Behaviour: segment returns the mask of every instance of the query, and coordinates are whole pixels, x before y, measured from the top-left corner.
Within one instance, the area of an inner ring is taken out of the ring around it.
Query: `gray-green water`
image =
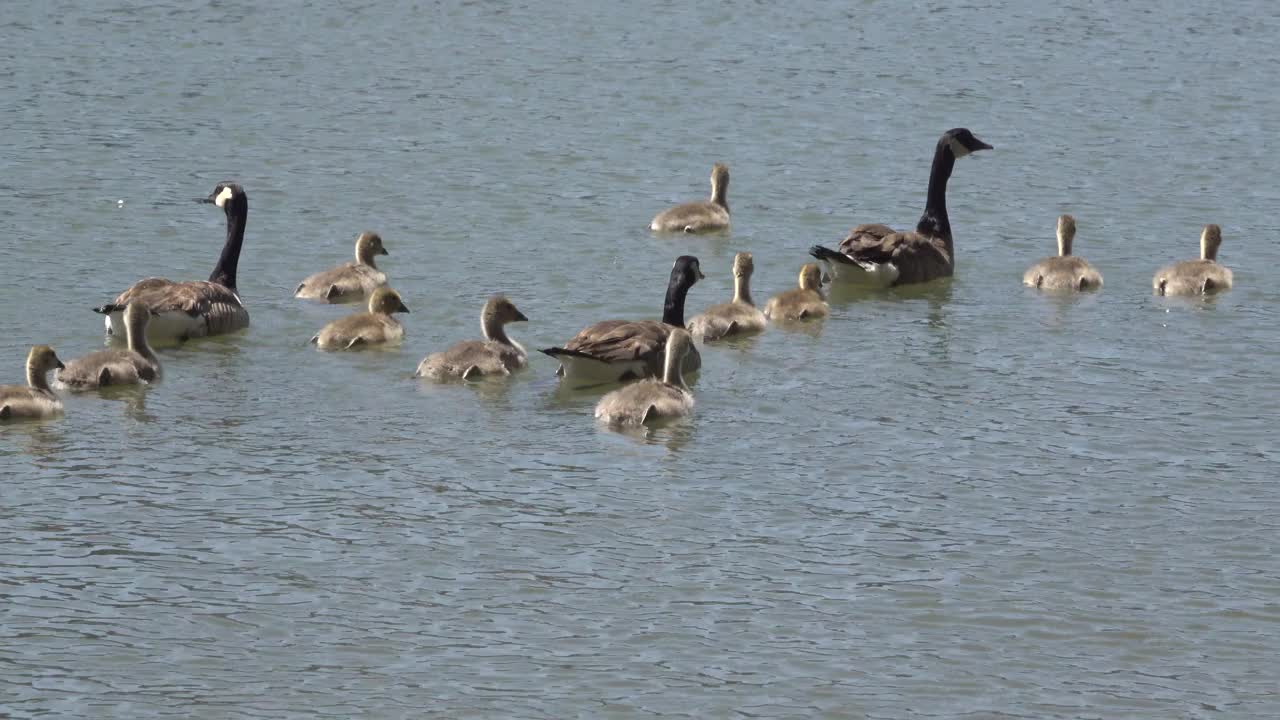
[[[166,381],[141,393],[69,397],[63,421],[0,428],[0,715],[19,717],[785,717],[1266,718],[1279,716],[1280,577],[1277,469],[1276,119],[1280,114],[1280,13],[1272,3],[1011,3],[958,7],[927,3],[615,4],[548,4],[154,3],[140,7],[68,2],[6,6],[0,55],[1,379],[19,382],[25,348],[45,341],[70,358],[100,347],[102,318],[88,310],[147,274],[197,280],[209,274],[222,240],[220,212],[191,202],[228,177],[244,183],[251,207],[239,284],[254,319],[246,334],[163,352]],[[790,285],[810,243],[835,241],[856,222],[915,223],[937,134],[963,124],[997,149],[958,163],[949,194],[959,260],[956,279],[923,289],[835,298],[832,318],[811,333],[779,332],[705,351],[694,418],[643,437],[604,432],[591,418],[595,395],[559,393],[549,357],[507,384],[421,386],[407,377],[425,353],[478,334],[478,308],[489,292],[506,291],[532,320],[514,334],[531,349],[557,344],[595,319],[658,316],[671,259],[692,252],[709,276],[689,294],[692,312],[729,296],[732,253],[753,251],[759,300]],[[318,354],[305,341],[340,310],[290,299],[301,277],[345,259],[364,228],[381,231],[392,254],[383,265],[411,308],[404,346],[391,352]],[[1237,289],[1210,301],[1153,299],[1148,282],[1157,265],[1196,254],[1199,229],[1220,222]],[[1053,249],[1054,217],[1068,210],[1080,220],[1077,247],[1107,278],[1099,295],[1044,297],[1019,286],[1021,270]],[[657,209],[704,195],[712,161],[732,166],[733,233],[719,238],[656,237],[644,229]]]

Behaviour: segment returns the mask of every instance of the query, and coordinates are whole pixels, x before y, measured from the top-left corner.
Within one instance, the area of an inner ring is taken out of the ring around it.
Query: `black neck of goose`
[[[687,293],[692,283],[682,275],[671,278],[669,285],[664,306],[663,322],[671,326],[683,328],[685,324],[684,317],[684,309]]]
[[[927,200],[925,209],[916,227],[917,232],[930,236],[943,238],[950,247],[952,234],[946,204],[946,190],[956,159],[951,149],[948,139],[944,138],[939,141],[935,152],[929,180]]]
[[[228,200],[225,211],[227,222],[227,237],[217,263],[208,280],[234,290],[237,286],[237,269],[247,221],[247,198],[241,196]]]

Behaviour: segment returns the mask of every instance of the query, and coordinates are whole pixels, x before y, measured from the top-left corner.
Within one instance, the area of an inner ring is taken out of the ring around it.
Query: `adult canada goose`
[[[681,204],[668,209],[660,213],[651,221],[650,229],[655,231],[697,233],[724,229],[729,227],[730,221],[727,193],[729,182],[729,171],[726,165],[717,162],[712,168],[711,179],[711,194],[709,200]]]
[[[622,381],[658,375],[662,372],[663,352],[671,328],[684,328],[684,305],[688,290],[703,276],[697,257],[679,256],[671,269],[662,321],[646,320],[639,321],[613,320],[598,322],[583,329],[563,346],[540,351],[562,362],[558,374],[567,378],[600,382]],[[700,368],[700,356],[696,348],[692,348],[684,357],[683,372],[690,373]]]
[[[26,372],[27,386],[9,385],[0,385],[0,420],[33,419],[49,418],[61,414],[63,409],[62,401],[50,388],[47,375],[50,371],[64,367],[52,348],[46,345],[38,345],[31,348],[26,361]]]
[[[387,287],[375,289],[369,299],[367,312],[356,313],[331,322],[324,327],[310,340],[321,349],[351,349],[356,347],[389,343],[401,340],[404,334],[403,326],[391,315],[395,313],[410,313],[397,292]]]
[[[663,378],[650,378],[626,385],[607,394],[597,404],[595,417],[613,425],[639,425],[651,422],[679,417],[690,414],[694,405],[694,399],[683,378],[681,368],[688,353],[694,350],[693,342],[689,333],[679,328],[672,328],[665,346]]]
[[[93,310],[106,315],[107,334],[119,336],[125,333],[122,316],[125,305],[137,302],[148,308],[154,316],[148,327],[148,336],[153,342],[189,339],[233,332],[249,326],[249,315],[237,292],[237,267],[243,241],[248,209],[247,198],[242,188],[234,182],[221,182],[204,201],[223,209],[226,217],[226,240],[220,256],[208,281],[177,282],[155,277],[140,280],[109,303]]]
[[[1203,294],[1230,289],[1233,282],[1233,272],[1217,262],[1217,253],[1222,241],[1221,228],[1215,224],[1209,224],[1203,228],[1201,236],[1201,254],[1200,259],[1179,262],[1165,267],[1157,271],[1153,279],[1153,288],[1158,295],[1176,295]]]
[[[979,140],[966,127],[947,130],[938,140],[931,169],[925,208],[914,232],[897,232],[883,224],[866,224],[855,227],[834,251],[818,244],[811,247],[810,254],[827,263],[832,280],[884,286],[923,282],[952,275],[954,270],[954,251],[952,233],[945,200],[947,182],[957,159],[979,150],[993,149],[991,145]]]
[[[388,255],[381,237],[376,232],[364,231],[357,237],[355,248],[355,261],[313,274],[297,286],[294,297],[321,300],[332,303],[362,302],[374,290],[387,284],[387,275],[376,267],[375,257]]]
[[[1058,256],[1043,259],[1032,266],[1024,273],[1023,280],[1024,285],[1046,290],[1068,290],[1079,291],[1100,289],[1103,283],[1102,276],[1085,259],[1072,255],[1072,245],[1076,230],[1075,219],[1067,213],[1058,217],[1057,232]]]
[[[800,287],[785,291],[771,298],[766,305],[764,314],[772,320],[802,320],[826,317],[829,313],[829,308],[822,291],[822,276],[819,266],[813,262],[801,266],[798,282]]]
[[[752,255],[746,251],[735,254],[732,272],[734,277],[734,294],[731,302],[715,305],[690,320],[686,326],[692,335],[700,337],[705,341],[714,340],[733,335],[763,331],[767,322],[765,315],[754,305],[750,292],[750,281],[754,268]]]
[[[124,322],[128,344],[127,350],[113,349],[101,350],[71,361],[57,373],[56,378],[63,386],[73,389],[89,389],[111,385],[125,385],[154,382],[160,375],[159,360],[148,343],[146,333],[150,318],[150,311],[140,303],[129,303],[124,312]]]
[[[418,367],[414,377],[426,377],[438,380],[451,379],[470,379],[488,375],[509,375],[511,371],[525,367],[527,363],[527,354],[524,348],[507,336],[504,327],[507,323],[527,321],[527,317],[516,308],[505,296],[497,295],[486,301],[481,314],[481,324],[484,340],[461,341],[444,351],[431,354],[424,358]]]

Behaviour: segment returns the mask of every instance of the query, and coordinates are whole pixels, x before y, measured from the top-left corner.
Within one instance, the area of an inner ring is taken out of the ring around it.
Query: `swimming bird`
[[[524,348],[507,336],[504,326],[510,322],[527,322],[527,317],[517,309],[513,303],[504,296],[497,295],[490,298],[483,307],[481,315],[481,324],[484,340],[461,341],[444,351],[431,354],[425,357],[418,366],[415,377],[426,377],[438,380],[453,379],[472,379],[487,375],[508,375],[514,370],[525,367],[527,363],[527,354]]]
[[[129,303],[124,312],[124,322],[128,345],[127,349],[111,349],[101,350],[71,361],[56,374],[57,381],[65,387],[72,389],[91,389],[104,386],[149,383],[159,378],[161,370],[159,360],[148,343],[146,332],[151,313],[142,303]]]
[[[152,342],[175,341],[234,332],[249,326],[249,314],[237,292],[237,268],[243,242],[248,210],[247,196],[239,185],[233,182],[220,182],[203,202],[211,203],[224,210],[226,218],[226,240],[220,256],[208,281],[177,282],[157,277],[148,278],[137,282],[109,303],[93,309],[108,316],[105,321],[108,335],[124,335],[123,310],[126,305],[137,302],[148,308],[154,316],[148,327],[148,336]]]
[[[703,275],[696,257],[686,255],[677,258],[671,270],[662,320],[643,320],[639,321],[613,320],[598,322],[583,329],[563,346],[543,349],[543,353],[556,358],[562,364],[557,374],[570,379],[609,382],[654,376],[662,373],[663,353],[671,328],[684,328],[684,308],[687,292]],[[700,356],[696,348],[691,348],[684,358],[683,372],[690,373],[700,368]]]
[[[650,229],[654,231],[696,233],[727,229],[730,224],[729,207],[727,201],[727,191],[729,183],[729,171],[726,165],[717,162],[712,168],[711,179],[711,194],[709,200],[681,204],[668,209],[660,213],[651,221]]]
[[[764,312],[770,320],[802,320],[826,317],[829,313],[829,307],[822,290],[822,275],[819,266],[813,262],[802,266],[799,274],[798,287],[781,293],[769,299]]]
[[[365,300],[372,291],[387,284],[387,275],[376,267],[375,256],[385,256],[389,254],[385,248],[381,237],[376,232],[364,231],[358,236],[355,246],[355,260],[309,276],[296,287],[294,297],[321,300],[331,303],[361,302]]]
[[[1076,230],[1076,222],[1070,214],[1063,214],[1058,219],[1057,230],[1058,256],[1043,259],[1030,267],[1024,274],[1023,281],[1024,285],[1046,290],[1070,290],[1079,291],[1100,289],[1103,283],[1102,276],[1085,259],[1072,255],[1072,245]]]
[[[821,245],[811,246],[810,255],[826,262],[832,279],[883,287],[922,282],[952,275],[954,270],[953,238],[945,201],[946,187],[956,160],[976,151],[994,149],[990,145],[978,139],[967,128],[954,128],[943,133],[936,145],[929,181],[925,208],[914,232],[897,232],[884,224],[866,224],[855,227],[834,251]]]
[[[403,338],[404,332],[403,327],[392,315],[396,313],[410,313],[397,292],[387,287],[374,289],[369,299],[367,312],[356,313],[331,322],[309,341],[324,350],[346,349],[397,342]]]
[[[26,372],[27,386],[11,385],[0,385],[0,420],[37,419],[50,418],[61,414],[63,410],[62,400],[50,389],[47,374],[52,370],[65,367],[49,345],[38,345],[31,348],[26,361]]]
[[[673,327],[665,344],[663,375],[661,379],[650,378],[626,385],[603,396],[595,409],[595,417],[612,425],[623,426],[638,426],[647,423],[690,415],[694,405],[694,399],[682,376],[681,368],[688,353],[694,350],[692,337],[684,330]]]
[[[1222,242],[1221,229],[1217,224],[1209,224],[1203,228],[1201,236],[1201,252],[1200,259],[1179,262],[1162,268],[1156,272],[1153,278],[1153,290],[1160,295],[1177,295],[1202,294],[1231,289],[1233,282],[1233,272],[1217,262],[1217,253]]]
[[[734,294],[731,302],[715,305],[689,320],[686,326],[691,334],[706,341],[715,340],[734,335],[763,331],[767,323],[765,316],[753,303],[750,290],[750,281],[754,268],[753,258],[750,252],[740,252],[735,255],[732,269],[734,280]]]

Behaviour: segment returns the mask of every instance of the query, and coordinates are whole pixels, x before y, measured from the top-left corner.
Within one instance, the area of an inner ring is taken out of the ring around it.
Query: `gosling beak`
[[[405,304],[401,302],[398,307],[396,312],[405,313],[410,313],[410,311]]]
[[[379,253],[376,254],[380,255],[385,256],[389,255],[389,253],[385,248],[381,248]]]
[[[705,279],[705,275],[703,273],[700,269],[700,268],[696,270],[697,275],[697,279],[701,280]]]
[[[59,360],[55,360],[55,367],[58,369],[65,369],[65,366],[63,362]]]
[[[831,283],[831,278],[830,274],[824,273],[820,279],[820,283],[824,285]]]
[[[518,310],[515,311],[514,321],[519,322],[527,322],[528,318],[524,314]]]

